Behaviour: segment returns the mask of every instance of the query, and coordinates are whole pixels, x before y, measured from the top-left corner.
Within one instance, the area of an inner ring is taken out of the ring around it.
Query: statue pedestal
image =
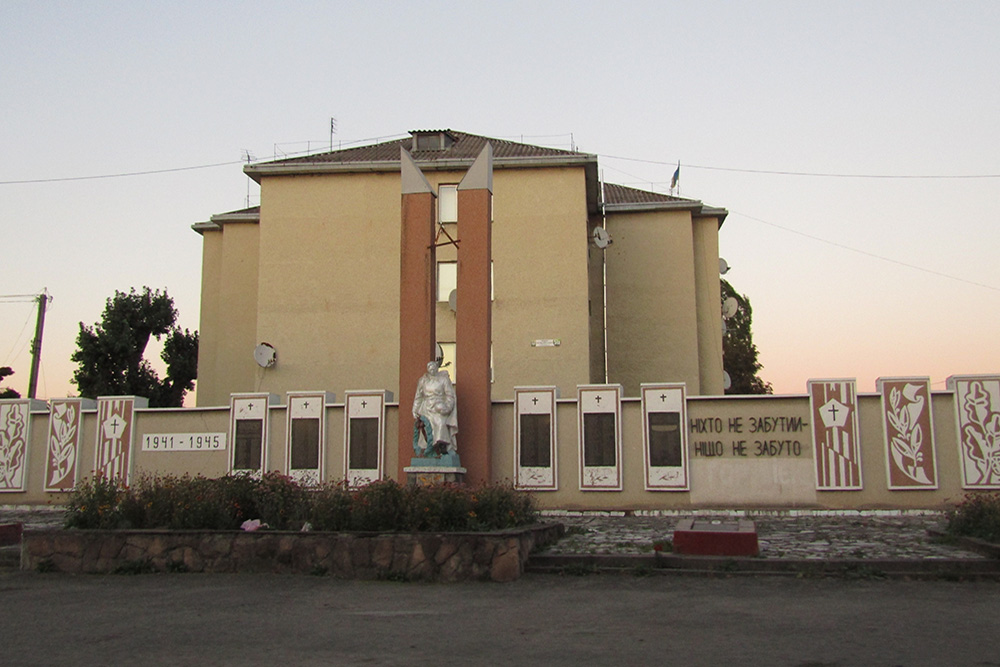
[[[467,471],[461,464],[458,454],[445,454],[438,458],[430,458],[412,457],[409,467],[404,468],[407,478],[407,486],[427,486],[445,483],[463,484],[465,475]]]

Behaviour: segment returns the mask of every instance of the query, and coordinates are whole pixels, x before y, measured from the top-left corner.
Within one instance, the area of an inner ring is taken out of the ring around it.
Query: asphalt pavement
[[[344,581],[312,576],[159,574],[95,576],[9,572],[0,574],[0,662],[6,665],[425,665],[645,665],[789,665],[803,667],[862,665],[1000,665],[1000,583],[837,579],[640,577],[620,575],[528,575],[511,584],[470,583],[449,585],[369,581]]]

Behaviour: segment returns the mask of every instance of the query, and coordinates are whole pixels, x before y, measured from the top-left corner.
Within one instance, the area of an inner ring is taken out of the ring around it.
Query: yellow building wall
[[[226,404],[231,391],[265,391],[281,395],[292,390],[326,390],[341,396],[346,389],[387,389],[398,394],[400,185],[398,173],[339,174],[311,176],[270,176],[263,179],[260,225],[226,224],[221,232],[205,231],[202,326],[203,341],[198,405]],[[494,300],[493,304],[494,398],[510,397],[518,384],[558,384],[566,391],[591,380],[590,281],[588,270],[588,227],[584,170],[580,168],[500,169],[494,174]],[[437,305],[438,341],[455,342],[455,315],[444,302]],[[263,340],[278,350],[274,367],[262,370],[253,362],[252,348]],[[431,186],[460,182],[465,171],[427,171]],[[456,259],[456,247],[447,244],[436,249],[439,261]],[[249,265],[256,258],[254,274],[235,264],[238,251]],[[535,339],[558,339],[558,347],[532,347]],[[461,241],[457,225],[447,225],[450,234]]]
[[[696,262],[691,216],[688,211],[655,211],[608,214],[605,224],[614,242],[604,251],[607,268],[607,322],[608,382],[622,384],[626,396],[638,396],[640,384],[646,382],[685,382],[691,395],[701,394],[699,359],[698,300],[696,290]]]
[[[722,344],[719,264],[718,219],[714,217],[694,217],[693,224],[694,277],[696,299],[700,395],[720,395],[724,393]]]
[[[539,385],[557,385],[564,394],[575,395],[575,385],[591,382],[590,359],[588,248],[588,221],[584,170],[580,168],[506,169],[496,171],[494,177],[494,215],[493,244],[495,297],[492,315],[494,360],[493,399],[512,398],[514,386]],[[559,346],[531,346],[537,340],[558,340]]]
[[[277,361],[273,368],[262,371],[254,390],[280,394],[295,390],[326,390],[341,396],[346,389],[398,389],[399,309],[400,180],[398,172],[325,176],[267,177],[262,181],[258,293],[257,338],[276,347]]]
[[[209,230],[203,232],[203,257],[197,393],[197,406],[228,405],[230,392],[253,391],[258,368],[253,360],[253,350],[258,342],[256,329],[259,247],[259,226],[252,223],[226,223],[219,231]]]

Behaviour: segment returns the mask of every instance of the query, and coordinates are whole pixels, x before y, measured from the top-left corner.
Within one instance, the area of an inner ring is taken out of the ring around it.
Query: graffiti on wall
[[[822,491],[859,490],[863,488],[857,407],[856,381],[851,380],[809,380],[808,385],[815,457],[816,489]]]

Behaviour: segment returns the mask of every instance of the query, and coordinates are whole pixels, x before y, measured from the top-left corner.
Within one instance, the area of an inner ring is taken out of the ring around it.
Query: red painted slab
[[[754,523],[748,520],[705,520],[683,519],[676,525],[673,538],[673,551],[678,554],[689,555],[740,556],[759,556],[759,547],[756,529]]]

